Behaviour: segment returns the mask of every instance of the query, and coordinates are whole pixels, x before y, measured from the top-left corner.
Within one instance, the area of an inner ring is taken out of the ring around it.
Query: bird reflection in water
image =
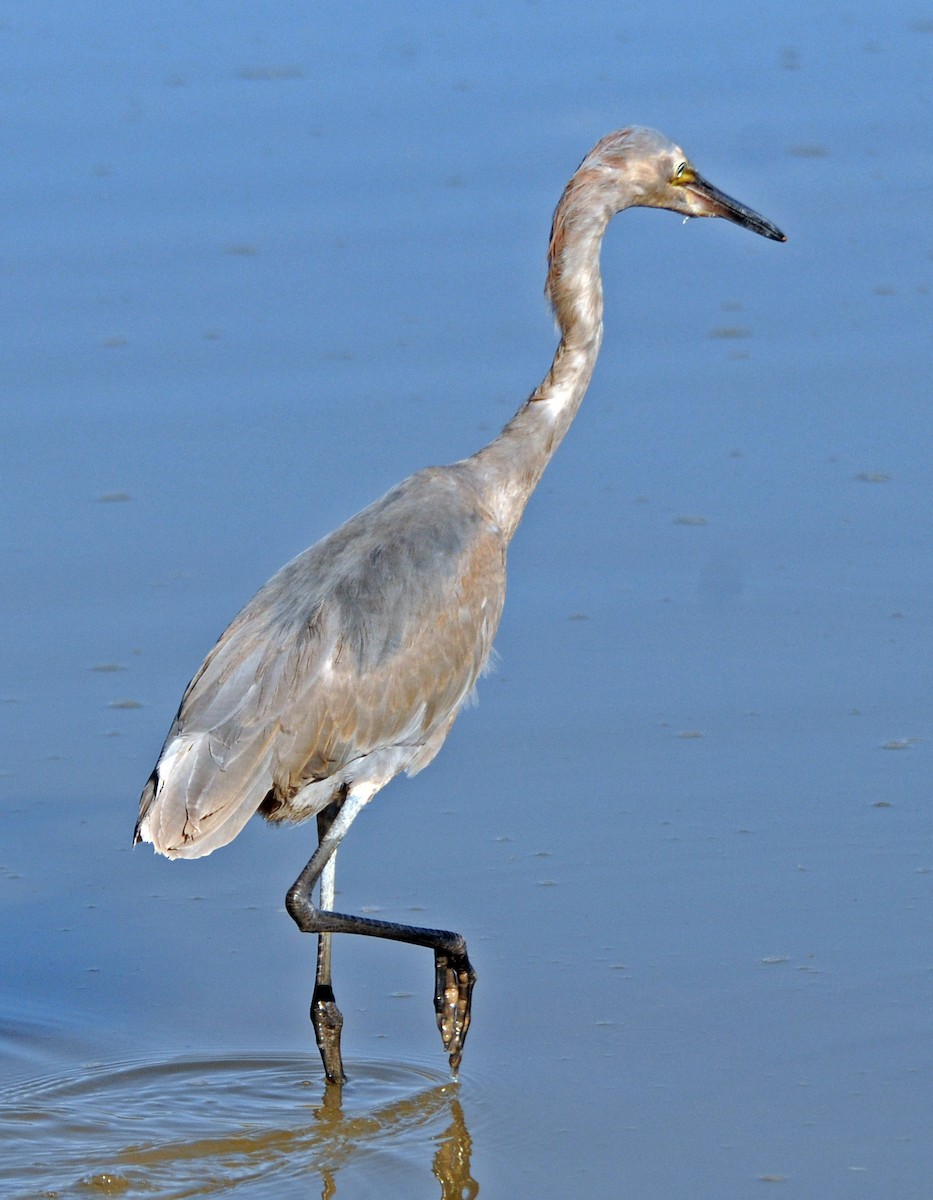
[[[148,1184],[162,1183],[154,1188],[155,1194],[173,1194],[180,1182],[208,1195],[224,1193],[242,1183],[266,1180],[286,1187],[289,1180],[319,1175],[322,1200],[336,1200],[340,1195],[340,1173],[353,1169],[352,1194],[359,1194],[361,1174],[374,1185],[385,1175],[382,1154],[391,1153],[394,1168],[408,1178],[423,1174],[426,1152],[433,1151],[430,1167],[440,1186],[440,1200],[471,1200],[479,1194],[479,1185],[471,1173],[472,1142],[454,1085],[447,1083],[354,1114],[343,1110],[344,1090],[327,1086],[321,1103],[311,1110],[312,1118],[302,1128],[272,1129],[250,1132],[239,1128],[225,1137],[214,1135],[187,1142],[174,1141],[154,1148],[126,1150],[101,1178],[130,1181],[142,1170]],[[446,1120],[442,1133],[433,1131]]]
[[[422,1124],[440,1114],[445,1106],[449,1109],[450,1123],[443,1132],[432,1136],[431,1141],[436,1147],[432,1162],[432,1172],[440,1185],[440,1200],[470,1200],[479,1195],[479,1185],[471,1173],[472,1140],[467,1128],[462,1107],[449,1085],[443,1085],[415,1096],[395,1102],[367,1117],[346,1117],[341,1108],[342,1089],[326,1088],[322,1103],[315,1111],[318,1133],[322,1134],[320,1170],[322,1185],[321,1200],[334,1200],[339,1194],[337,1177],[341,1166],[358,1155],[377,1139],[383,1139],[396,1125]]]
[[[471,1160],[472,1142],[467,1130],[461,1106],[454,1098],[450,1104],[451,1124],[439,1138],[432,1166],[433,1173],[441,1185],[441,1200],[471,1200],[479,1194],[479,1186],[471,1173]]]
[[[472,1200],[481,1190],[471,1171],[472,1144],[457,1085],[419,1067],[357,1062],[356,1082],[342,1089],[327,1085],[319,1102],[318,1084],[308,1075],[306,1058],[279,1056],[231,1056],[103,1065],[53,1078],[44,1076],[10,1088],[0,1099],[0,1141],[7,1148],[7,1161],[20,1165],[5,1182],[4,1196],[119,1194],[162,1196],[224,1196],[242,1187],[261,1185],[268,1194],[333,1197],[366,1194],[430,1194],[428,1171],[438,1180],[440,1200]]]

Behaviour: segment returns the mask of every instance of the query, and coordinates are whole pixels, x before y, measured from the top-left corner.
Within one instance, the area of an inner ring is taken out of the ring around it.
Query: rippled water
[[[36,1077],[0,1092],[0,1134],[8,1160],[18,1164],[4,1176],[5,1196],[145,1196],[184,1197],[225,1193],[256,1197],[289,1194],[298,1187],[323,1196],[350,1195],[376,1177],[399,1195],[424,1189],[423,1148],[433,1146],[431,1169],[444,1197],[469,1197],[479,1193],[470,1173],[470,1141],[455,1086],[441,1074],[378,1063],[356,1063],[357,1082],[342,1091],[320,1089],[319,1064],[300,1056],[263,1055],[216,1058],[182,1058],[163,1062],[88,1063],[66,1075]]]
[[[90,5],[5,4],[0,16],[6,195],[2,246],[0,858],[0,1191],[4,1196],[563,1197],[744,1200],[750,1195],[928,1200],[933,1169],[931,733],[931,275],[930,22],[920,9],[890,5],[476,4],[466,7],[215,3]],[[681,140],[704,174],[787,230],[782,247],[723,224],[634,211],[618,219],[605,242],[606,341],[587,401],[531,504],[513,547],[498,666],[428,772],[384,790],[342,848],[337,884],[347,909],[463,930],[480,977],[461,1078],[450,1081],[433,1017],[431,956],[415,948],[337,939],[334,973],[350,1081],[340,1101],[325,1091],[307,1017],[315,955],[282,908],[314,835],[251,823],[229,848],[196,863],[170,863],[129,846],[138,799],[185,683],[226,621],[278,566],[415,468],[462,457],[490,438],[546,371],[555,342],[541,294],[550,212],[570,172],[600,134],[638,120]]]

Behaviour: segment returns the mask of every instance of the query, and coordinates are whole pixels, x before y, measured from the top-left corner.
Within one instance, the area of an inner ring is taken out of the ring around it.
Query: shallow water
[[[434,1147],[430,1166],[444,1196],[468,1197],[479,1193],[470,1173],[470,1140],[454,1085],[441,1074],[377,1062],[357,1064],[361,1082],[320,1095],[317,1066],[301,1056],[267,1055],[88,1064],[64,1077],[37,1078],[10,1091],[0,1119],[7,1155],[19,1161],[10,1183],[16,1195],[192,1196],[234,1191],[247,1197],[320,1191],[323,1196],[354,1194],[376,1179],[399,1195],[424,1189],[424,1150]]]
[[[933,1176],[930,594],[931,156],[929,20],[898,5],[744,6],[514,4],[446,11],[272,4],[6,6],[0,25],[8,194],[2,289],[3,739],[0,749],[0,1181],[7,1196],[436,1196],[745,1197],[773,1183],[782,1197],[928,1197]],[[390,786],[359,819],[341,854],[338,883],[345,908],[463,930],[480,976],[461,1078],[450,1081],[434,1023],[428,954],[348,939],[334,948],[349,1080],[339,1107],[324,1087],[307,1017],[314,953],[284,913],[283,894],[309,854],[313,832],[250,826],[222,853],[176,865],[129,846],[138,798],[185,683],[231,615],[279,565],[413,469],[465,455],[492,436],[547,369],[554,338],[540,293],[550,212],[568,175],[598,135],[637,120],[677,137],[709,177],[787,230],[783,247],[723,224],[628,212],[611,229],[604,251],[606,342],[587,402],[531,504],[513,547],[498,666],[428,772]]]

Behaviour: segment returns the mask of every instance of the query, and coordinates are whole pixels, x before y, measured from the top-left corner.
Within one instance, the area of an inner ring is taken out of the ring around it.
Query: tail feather
[[[179,734],[169,740],[142,794],[134,841],[149,841],[158,852],[170,857],[195,858],[204,856],[231,841],[256,811],[273,786],[269,740],[258,745],[247,743],[242,749],[226,747],[210,732]]]

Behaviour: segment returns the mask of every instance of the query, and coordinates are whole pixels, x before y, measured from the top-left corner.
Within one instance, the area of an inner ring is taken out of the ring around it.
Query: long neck
[[[579,173],[570,182],[555,212],[551,235],[546,293],[554,310],[562,337],[548,374],[499,435],[467,461],[475,470],[478,483],[508,540],[512,537],[530,496],[574,418],[588,386],[602,341],[603,298],[599,263],[600,244],[613,210],[595,202],[586,177]]]

